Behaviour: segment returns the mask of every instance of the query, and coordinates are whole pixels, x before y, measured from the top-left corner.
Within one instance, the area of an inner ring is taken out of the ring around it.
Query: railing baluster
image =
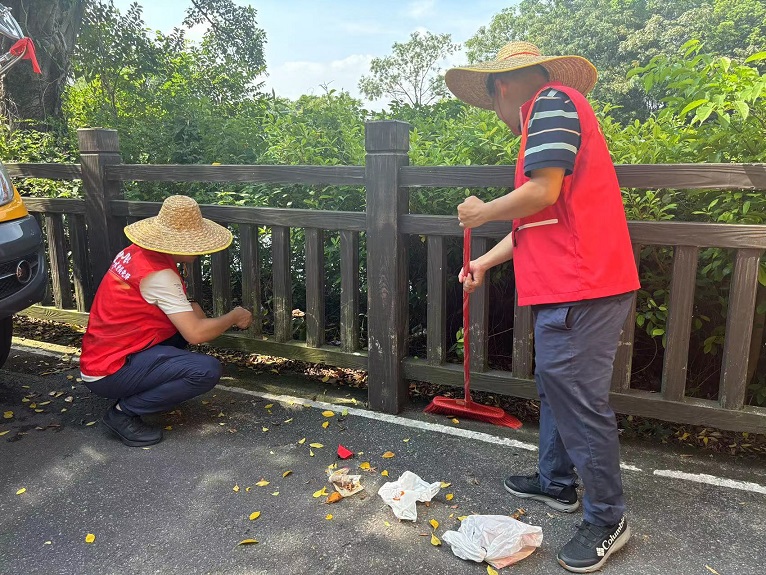
[[[46,214],[45,219],[45,225],[50,255],[50,270],[52,281],[55,306],[62,309],[70,309],[74,307],[71,285],[69,279],[69,270],[66,241],[62,214]]]
[[[470,295],[470,323],[469,327],[470,353],[470,369],[474,372],[485,371],[487,367],[488,353],[488,328],[489,314],[488,281]],[[475,259],[488,251],[489,239],[475,236],[471,240],[471,259]]]
[[[305,273],[306,295],[306,344],[310,347],[321,347],[325,341],[325,296],[324,292],[325,276],[324,231],[316,228],[305,228]]]
[[[360,298],[359,271],[360,258],[359,253],[359,232],[343,230],[340,233],[341,286],[340,307],[340,326],[341,349],[346,352],[353,352],[358,351],[360,338],[359,311]]]
[[[627,392],[630,388],[632,372],[633,346],[635,338],[636,304],[637,306],[637,293],[632,294],[632,304],[621,333],[619,345],[615,357],[611,387],[611,391],[616,392]],[[633,248],[634,259],[638,270],[640,266],[640,255],[642,246],[634,243]]]
[[[273,286],[274,332],[276,342],[285,342],[292,339],[292,284],[291,271],[290,228],[282,226],[272,226],[272,264]]]
[[[427,358],[430,365],[441,365],[445,363],[447,347],[446,315],[447,258],[443,236],[427,236]]]
[[[534,331],[532,311],[531,306],[519,306],[517,300],[514,309],[513,349],[512,354],[512,375],[517,378],[524,379],[533,379],[533,335]]]
[[[683,401],[685,394],[689,348],[689,338],[691,333],[697,268],[699,256],[699,248],[686,246],[677,246],[675,250],[668,307],[668,313],[665,350],[662,377],[662,398],[671,401]]]
[[[213,305],[213,312],[215,316],[223,315],[232,309],[232,298],[230,276],[230,257],[229,248],[225,248],[227,249],[211,254],[211,274]]]
[[[258,336],[262,335],[262,314],[260,260],[260,248],[258,240],[258,227],[254,225],[243,225],[239,226],[241,252],[242,296],[242,305],[253,312],[253,322],[248,331],[249,335]]]
[[[744,404],[746,394],[749,353],[755,309],[759,265],[763,250],[753,249],[741,249],[736,252],[734,269],[729,292],[729,297],[719,394],[720,405],[726,409],[740,409]]]
[[[85,312],[89,311],[94,297],[94,291],[88,252],[87,234],[84,214],[69,214],[67,218],[69,226],[69,233],[72,256],[72,263],[76,303],[78,311]]]

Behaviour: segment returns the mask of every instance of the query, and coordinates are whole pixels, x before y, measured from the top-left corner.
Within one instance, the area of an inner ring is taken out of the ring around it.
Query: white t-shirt
[[[166,315],[193,311],[192,305],[187,299],[179,276],[171,268],[147,274],[140,282],[140,291],[142,296],[147,303],[158,306]],[[89,376],[81,373],[82,381],[91,382],[99,380],[103,376]]]

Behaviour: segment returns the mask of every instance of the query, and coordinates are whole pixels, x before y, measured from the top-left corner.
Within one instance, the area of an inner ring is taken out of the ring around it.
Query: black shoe
[[[518,497],[531,499],[542,502],[556,510],[569,513],[573,512],[579,507],[579,503],[575,486],[569,486],[562,489],[561,493],[557,496],[551,495],[541,490],[539,472],[531,476],[510,476],[504,480],[504,486],[507,491]]]
[[[119,437],[126,446],[143,447],[153,445],[159,443],[163,438],[162,430],[148,426],[143,422],[139,416],[132,416],[118,410],[113,405],[104,415],[102,419],[103,424]]]
[[[624,515],[618,524],[604,527],[594,525],[585,521],[580,524],[577,534],[562,548],[557,557],[560,564],[567,570],[577,573],[588,573],[599,570],[611,554],[624,546],[631,536],[631,532]]]

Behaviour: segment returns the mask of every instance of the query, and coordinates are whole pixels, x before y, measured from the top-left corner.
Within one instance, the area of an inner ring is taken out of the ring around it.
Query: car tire
[[[13,329],[13,315],[5,318],[0,319],[0,367],[2,367],[8,357],[10,350],[12,341]]]

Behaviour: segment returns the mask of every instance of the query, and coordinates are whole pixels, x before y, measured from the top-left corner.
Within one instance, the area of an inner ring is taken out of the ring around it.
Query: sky
[[[481,26],[489,24],[495,14],[517,2],[513,0],[287,0],[234,0],[239,5],[251,5],[257,9],[257,23],[266,33],[265,57],[268,77],[264,78],[266,91],[274,90],[277,95],[294,99],[303,94],[322,94],[322,86],[347,91],[353,96],[363,99],[356,86],[362,75],[368,74],[370,59],[389,55],[394,42],[406,42],[414,31],[451,34],[453,43],[462,44],[476,33]],[[191,4],[190,0],[115,0],[115,5],[122,13],[135,1],[143,7],[144,20],[148,28],[168,32],[181,24],[185,11]],[[466,63],[463,50],[444,62],[443,68]],[[186,36],[192,39],[199,38],[205,30],[196,28]],[[375,110],[383,107],[386,102],[372,102],[367,105]]]

